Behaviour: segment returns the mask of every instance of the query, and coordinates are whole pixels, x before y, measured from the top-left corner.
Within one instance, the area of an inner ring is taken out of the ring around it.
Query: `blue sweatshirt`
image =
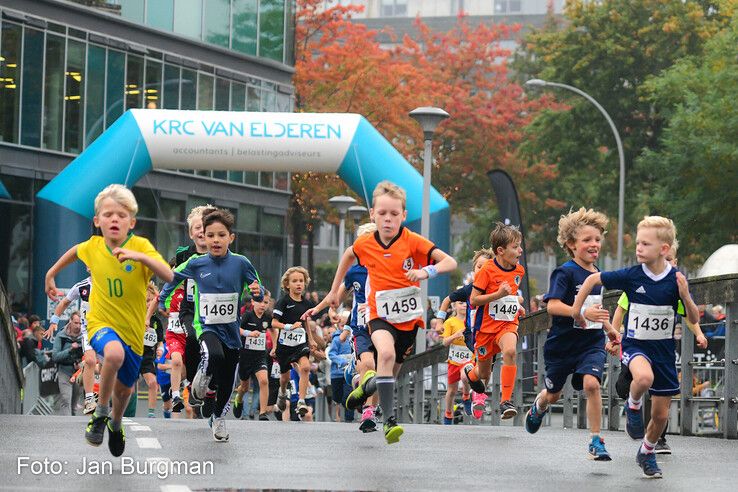
[[[216,257],[209,254],[191,257],[174,270],[174,280],[163,287],[160,296],[159,307],[164,309],[164,302],[175,288],[186,279],[194,279],[198,294],[195,298],[195,312],[199,314],[194,319],[193,324],[198,337],[205,331],[214,332],[227,347],[234,349],[240,349],[240,314],[243,291],[254,281],[259,281],[261,293],[253,298],[258,301],[262,299],[264,290],[257,272],[249,260],[244,256],[232,253],[229,249],[224,257]]]
[[[342,378],[344,377],[344,369],[352,356],[351,343],[351,339],[349,336],[345,342],[341,342],[340,338],[341,331],[337,329],[333,336],[331,344],[329,349],[328,356],[331,362],[331,379]]]

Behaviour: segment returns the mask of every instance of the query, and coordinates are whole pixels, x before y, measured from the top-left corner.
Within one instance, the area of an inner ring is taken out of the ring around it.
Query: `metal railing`
[[[710,305],[721,304],[726,306],[725,337],[714,337],[716,341],[724,340],[723,353],[711,354],[710,360],[694,358],[694,336],[684,327],[680,345],[681,395],[673,399],[669,430],[684,435],[718,435],[732,439],[738,439],[738,274],[690,280],[690,290],[696,303]],[[446,362],[448,349],[440,345],[406,359],[397,377],[396,404],[398,419],[403,422],[424,423],[439,423],[444,412]],[[519,413],[513,420],[513,425],[523,425],[524,411],[532,404],[534,397],[544,386],[545,370],[543,350],[550,322],[549,314],[544,310],[521,318],[517,351],[517,376],[512,400]],[[620,359],[608,355],[601,391],[603,404],[602,427],[611,430],[621,430],[622,404],[615,391],[615,385],[620,369]],[[583,391],[575,391],[568,380],[560,400],[547,415],[543,425],[551,425],[552,413],[562,413],[564,427],[587,428],[586,399]],[[495,366],[488,390],[488,409],[481,422],[500,426],[500,390],[499,375],[501,364],[498,360]],[[621,292],[606,292],[603,302],[612,313]],[[702,381],[711,381],[708,390],[693,396],[693,376]],[[712,327],[705,324],[703,331],[711,331]]]
[[[3,390],[0,396],[0,413],[21,413],[21,393],[25,382],[16,344],[16,335],[11,318],[11,308],[3,285],[0,280],[0,331],[3,331],[0,335],[0,379],[0,385]]]

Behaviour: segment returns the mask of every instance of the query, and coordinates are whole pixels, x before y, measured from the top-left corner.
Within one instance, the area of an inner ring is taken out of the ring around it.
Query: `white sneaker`
[[[94,399],[90,400],[87,400],[85,403],[83,412],[85,415],[89,415],[93,413],[95,411],[97,404]]]
[[[213,419],[212,432],[214,440],[218,442],[227,442],[229,439],[229,435],[226,429],[226,419],[223,417]]]
[[[211,378],[212,377],[207,375],[199,369],[193,379],[191,387],[193,392],[194,397],[199,400],[203,400],[208,390],[208,388]]]
[[[287,392],[283,390],[280,388],[278,395],[277,403],[276,404],[278,409],[282,412],[286,410]]]

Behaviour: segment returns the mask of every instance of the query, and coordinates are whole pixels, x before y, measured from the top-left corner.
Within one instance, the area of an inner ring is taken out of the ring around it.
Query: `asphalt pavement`
[[[230,442],[216,443],[205,421],[136,418],[125,421],[127,445],[123,458],[112,458],[105,443],[99,449],[87,445],[83,435],[87,419],[79,417],[0,415],[0,490],[84,491],[149,490],[172,492],[192,490],[282,489],[303,490],[508,490],[647,490],[651,491],[738,490],[738,441],[709,438],[670,436],[668,440],[675,454],[658,458],[665,475],[661,480],[644,479],[634,460],[638,444],[621,432],[604,434],[606,445],[614,460],[610,462],[594,462],[587,459],[588,432],[582,430],[545,427],[532,436],[519,427],[407,425],[400,444],[386,445],[381,432],[361,434],[355,424],[327,423],[289,423],[227,420]]]

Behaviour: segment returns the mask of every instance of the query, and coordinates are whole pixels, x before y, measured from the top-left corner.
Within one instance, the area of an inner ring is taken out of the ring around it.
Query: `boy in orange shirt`
[[[475,274],[470,302],[474,306],[483,307],[483,320],[475,342],[475,350],[477,358],[476,366],[470,363],[465,366],[463,372],[465,378],[475,392],[484,393],[491,374],[494,356],[501,351],[503,358],[501,377],[502,395],[500,409],[502,419],[508,419],[517,415],[517,411],[511,400],[517,370],[516,357],[517,332],[520,315],[524,314],[518,295],[519,286],[526,270],[517,262],[522,253],[522,235],[516,226],[502,224],[498,222],[490,235],[490,242],[496,257],[487,262],[481,270]]]
[[[368,307],[368,327],[372,343],[377,351],[377,364],[376,377],[371,370],[365,374],[358,388],[353,393],[362,405],[376,390],[384,418],[384,431],[387,444],[397,443],[404,430],[396,421],[394,406],[394,379],[407,355],[412,353],[418,328],[424,327],[425,311],[420,294],[420,281],[454,270],[457,265],[454,259],[439,249],[429,240],[405,228],[402,223],[407,217],[405,190],[390,182],[382,181],[374,191],[370,217],[377,226],[377,232],[358,237],[352,246],[346,249],[338,266],[331,290],[324,300],[335,308],[338,304],[338,290],[348,269],[355,261],[367,268],[366,296]],[[313,314],[309,309],[304,316]]]

